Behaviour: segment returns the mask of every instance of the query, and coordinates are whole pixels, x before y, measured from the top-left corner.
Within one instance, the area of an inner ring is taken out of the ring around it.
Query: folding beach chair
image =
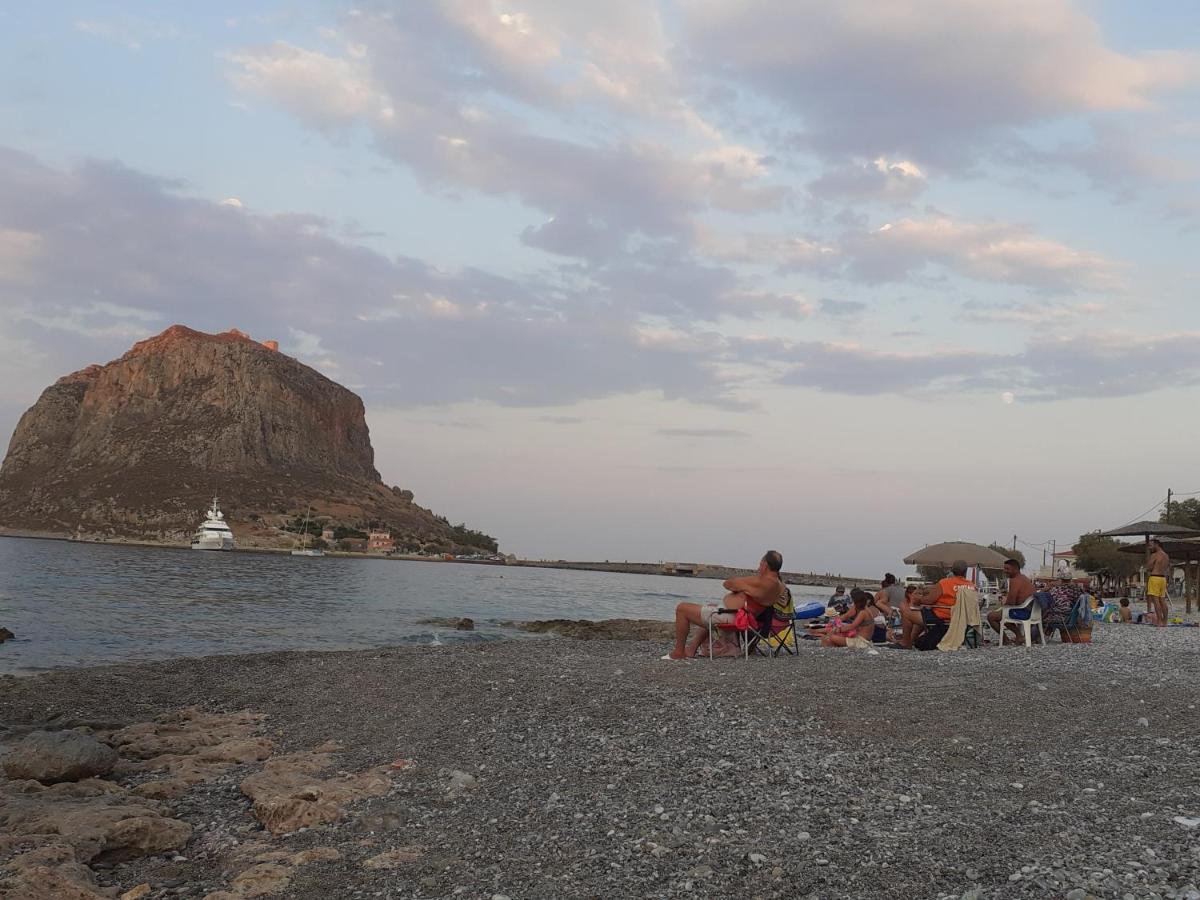
[[[777,656],[784,652],[792,656],[798,652],[799,638],[796,626],[796,610],[790,589],[785,586],[783,596],[772,606],[773,613],[765,635],[761,635],[753,648],[760,653],[764,652],[764,645],[769,651],[771,656]]]
[[[758,646],[770,634],[775,617],[774,606],[765,609],[756,616],[743,609],[738,610],[722,608],[717,610],[715,615],[708,620],[708,641],[709,659],[714,658],[713,644],[715,639],[722,634],[732,637],[736,641],[740,655],[747,659],[751,652],[760,653]],[[718,622],[714,621],[717,615],[734,614],[734,621]]]

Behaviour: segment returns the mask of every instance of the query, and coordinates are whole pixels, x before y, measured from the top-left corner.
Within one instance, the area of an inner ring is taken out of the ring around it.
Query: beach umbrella
[[[988,569],[1000,569],[1006,560],[1005,556],[986,546],[968,542],[954,541],[927,546],[908,555],[902,560],[906,564],[950,567],[955,561],[962,561],[971,566]]]
[[[1179,538],[1200,536],[1200,530],[1166,523],[1147,521],[1142,521],[1101,533],[1102,536],[1117,537],[1143,537],[1146,541],[1155,536]]]
[[[1139,538],[1144,539],[1144,545],[1133,544],[1138,550],[1134,551],[1121,547],[1122,551],[1127,553],[1140,552],[1150,558],[1150,538],[1196,538],[1200,533],[1194,528],[1189,528],[1182,526],[1174,526],[1165,522],[1152,522],[1147,520],[1112,529],[1111,532],[1099,532],[1106,538]]]
[[[1172,539],[1161,541],[1164,550],[1170,558],[1173,566],[1182,566],[1185,574],[1185,594],[1186,610],[1189,614],[1192,610],[1192,601],[1200,586],[1200,541],[1183,539]],[[1144,556],[1145,546],[1136,542],[1119,546],[1119,552]]]

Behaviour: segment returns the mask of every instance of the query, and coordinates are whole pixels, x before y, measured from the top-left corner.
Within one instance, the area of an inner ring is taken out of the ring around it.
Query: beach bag
[[[923,633],[916,640],[913,645],[917,650],[926,651],[935,650],[948,631],[949,626],[949,622],[940,622],[939,624],[927,626]]]

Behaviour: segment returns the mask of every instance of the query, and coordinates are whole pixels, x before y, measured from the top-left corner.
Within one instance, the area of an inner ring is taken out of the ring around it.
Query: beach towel
[[[966,640],[968,627],[974,628],[977,635],[982,629],[979,605],[979,592],[973,588],[960,586],[956,592],[956,601],[951,611],[951,619],[945,635],[938,644],[937,649],[943,651],[951,651],[960,649]]]
[[[1089,598],[1087,594],[1080,594],[1072,607],[1067,619],[1066,627],[1071,630],[1090,627],[1093,617],[1093,613],[1089,603]]]

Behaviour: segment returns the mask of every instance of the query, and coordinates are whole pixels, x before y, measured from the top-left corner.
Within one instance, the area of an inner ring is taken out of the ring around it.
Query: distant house
[[[390,533],[386,531],[372,531],[369,535],[367,546],[368,552],[379,553],[388,553],[395,549],[395,543]]]
[[[1072,579],[1084,580],[1090,577],[1087,573],[1077,568],[1077,554],[1072,550],[1054,552],[1051,565],[1044,564],[1038,568],[1035,577],[1039,579],[1051,579],[1061,577],[1067,577]]]
[[[697,574],[701,567],[697,564],[692,563],[670,562],[665,562],[662,567],[662,574],[692,576]]]
[[[335,532],[333,527],[325,527],[322,531],[321,538],[325,541],[331,544],[335,542]]]

